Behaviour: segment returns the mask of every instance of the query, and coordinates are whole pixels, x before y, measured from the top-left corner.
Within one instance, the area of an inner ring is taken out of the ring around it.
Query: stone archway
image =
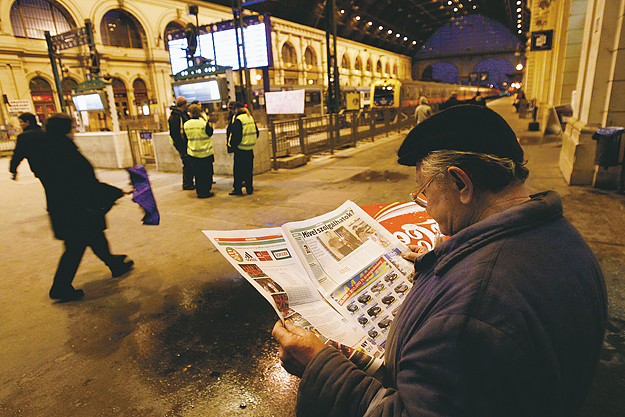
[[[514,64],[510,60],[502,58],[488,58],[478,63],[473,69],[473,73],[485,73],[488,75],[486,79],[481,85],[489,85],[491,84],[500,87],[504,83],[510,83],[511,81],[509,75],[514,73]]]
[[[428,81],[436,81],[446,83],[452,83],[456,84],[459,83],[459,76],[460,76],[458,68],[454,65],[450,63],[441,61],[431,64],[427,67],[425,69],[421,75],[421,80]]]

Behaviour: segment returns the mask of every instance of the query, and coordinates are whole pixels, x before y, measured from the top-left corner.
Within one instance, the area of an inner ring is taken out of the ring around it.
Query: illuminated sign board
[[[93,93],[77,95],[72,96],[75,108],[79,111],[104,110],[106,106],[102,97],[97,91]]]
[[[209,25],[199,26],[198,31],[199,35],[198,44],[195,55],[210,59],[212,64],[231,67],[235,70],[239,70],[239,62],[237,54],[237,44],[234,21],[225,21]],[[273,65],[271,49],[271,29],[269,17],[262,15],[244,17],[245,26],[243,30],[244,42],[248,68],[259,68]],[[189,66],[186,57],[187,40],[184,34],[184,30],[168,33],[168,43],[172,74],[176,74],[184,70]],[[239,42],[241,38],[241,32],[239,28]],[[244,56],[241,52],[241,61]]]
[[[201,102],[219,102],[221,98],[218,81],[214,79],[212,80],[197,82],[190,82],[173,86],[175,95],[176,97],[181,96],[185,97],[188,102],[198,101]]]
[[[553,30],[548,30],[544,31],[536,31],[531,33],[531,43],[530,47],[531,51],[551,50],[552,48],[553,34]]]

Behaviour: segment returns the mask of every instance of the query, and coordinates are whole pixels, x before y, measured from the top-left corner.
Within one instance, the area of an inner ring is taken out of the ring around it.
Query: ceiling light
[[[383,30],[383,26],[381,24],[378,28],[380,31]]]
[[[373,24],[370,20],[367,24],[368,26],[372,26]]]
[[[516,9],[517,13],[520,13],[522,10],[520,7]]]
[[[458,12],[458,8],[456,7],[454,7],[453,11],[456,12]]]
[[[521,1],[519,0],[516,2],[516,5],[521,5]]]
[[[401,36],[398,32],[396,35],[397,39],[398,38]]]
[[[392,34],[392,30],[390,28],[387,32],[389,35]]]
[[[472,8],[475,9],[478,7],[475,5],[473,5]]]
[[[522,30],[518,30],[518,33],[521,34],[522,32]]]
[[[343,10],[342,8],[340,11],[341,14],[344,14],[345,12],[344,8]]]
[[[361,18],[360,16],[356,16],[355,18],[358,22]]]
[[[403,40],[406,41],[409,39],[406,37],[404,37]]]
[[[448,5],[452,6],[450,5],[452,5],[452,1],[450,0],[448,1]]]
[[[417,44],[417,41],[413,41],[412,44],[415,45]]]

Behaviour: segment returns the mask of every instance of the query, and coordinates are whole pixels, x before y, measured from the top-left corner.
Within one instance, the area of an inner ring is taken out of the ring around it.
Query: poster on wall
[[[11,116],[16,117],[21,113],[26,112],[33,112],[32,107],[31,101],[27,99],[22,99],[20,100],[8,100],[8,109]]]

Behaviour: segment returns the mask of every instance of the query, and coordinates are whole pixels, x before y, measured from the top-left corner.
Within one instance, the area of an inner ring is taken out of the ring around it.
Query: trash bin
[[[591,138],[597,141],[595,159],[595,164],[606,168],[620,165],[619,160],[620,155],[621,137],[625,129],[622,127],[608,127],[604,128],[599,128],[595,134]]]

